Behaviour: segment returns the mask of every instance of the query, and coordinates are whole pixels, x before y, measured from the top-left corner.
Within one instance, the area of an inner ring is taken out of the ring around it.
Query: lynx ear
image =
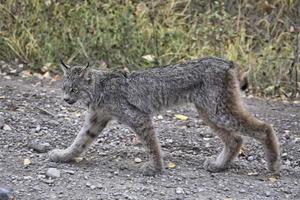
[[[70,66],[66,65],[61,58],[60,61],[61,65],[60,66],[64,73],[65,75],[67,72],[70,68]]]
[[[89,67],[89,61],[86,66],[81,69],[81,71],[80,76],[83,77],[87,71],[87,70]]]

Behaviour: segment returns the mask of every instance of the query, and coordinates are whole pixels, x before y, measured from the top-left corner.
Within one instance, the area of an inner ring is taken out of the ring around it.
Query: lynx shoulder
[[[194,104],[200,116],[214,131],[220,137],[224,144],[224,149],[216,159],[207,159],[204,165],[208,171],[215,172],[225,170],[236,157],[242,145],[242,136],[249,136],[255,138],[263,145],[269,169],[277,173],[280,169],[279,146],[278,140],[274,131],[270,125],[255,118],[244,108],[240,95],[239,75],[233,62],[218,58],[204,58],[195,61],[140,71],[133,73],[104,73],[100,71],[90,70],[88,66],[68,66],[61,61],[61,66],[64,72],[63,90],[65,94],[63,99],[71,105],[81,99],[89,104],[84,124],[73,143],[66,149],[55,149],[49,154],[51,161],[70,161],[79,156],[92,142],[111,119],[115,119],[131,127],[136,133],[149,153],[149,161],[143,166],[142,170],[145,175],[154,175],[163,171],[163,164],[161,151],[158,139],[154,131],[151,119],[152,115],[166,108],[189,103]]]

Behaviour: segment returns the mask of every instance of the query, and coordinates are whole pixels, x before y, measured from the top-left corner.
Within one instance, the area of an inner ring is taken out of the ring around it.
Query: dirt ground
[[[277,178],[270,175],[266,169],[261,144],[247,137],[243,150],[236,161],[232,165],[228,171],[217,173],[209,173],[203,169],[203,163],[206,157],[215,156],[222,150],[222,143],[201,120],[193,107],[189,106],[168,110],[153,118],[154,123],[161,142],[166,168],[163,174],[155,177],[146,177],[141,174],[139,168],[146,160],[144,148],[133,144],[134,133],[127,127],[115,122],[110,123],[93,145],[83,156],[83,160],[72,163],[55,163],[47,161],[47,153],[38,153],[31,144],[44,144],[49,149],[67,147],[75,137],[83,122],[84,106],[79,104],[71,106],[61,101],[60,83],[36,78],[22,78],[18,76],[8,76],[0,75],[0,187],[13,188],[16,199],[25,200],[72,199],[76,200],[91,199],[135,199],[139,200],[148,199],[228,199],[300,199],[300,104],[287,103],[251,98],[245,98],[245,103],[250,111],[260,119],[273,124],[282,145],[282,165],[281,176]],[[57,178],[45,174],[49,168],[54,168],[60,172]],[[182,114],[189,118],[185,121],[175,118],[174,114]]]

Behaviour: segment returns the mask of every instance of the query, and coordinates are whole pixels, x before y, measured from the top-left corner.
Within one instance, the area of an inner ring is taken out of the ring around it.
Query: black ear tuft
[[[89,67],[90,66],[89,63],[89,61],[86,66],[81,69],[81,71],[80,76],[84,76],[84,75]]]
[[[70,66],[66,65],[60,57],[60,61],[61,65],[60,65],[62,70],[63,70],[65,74],[70,68]]]

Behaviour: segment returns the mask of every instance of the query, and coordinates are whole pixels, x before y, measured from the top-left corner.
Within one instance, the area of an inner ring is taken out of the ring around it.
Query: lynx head
[[[84,90],[85,85],[84,81],[84,77],[88,70],[87,70],[89,66],[89,62],[86,66],[76,66],[72,67],[65,64],[61,59],[61,69],[62,69],[64,73],[63,86],[62,88],[64,93],[63,99],[69,104],[73,104],[83,97],[85,91]]]

